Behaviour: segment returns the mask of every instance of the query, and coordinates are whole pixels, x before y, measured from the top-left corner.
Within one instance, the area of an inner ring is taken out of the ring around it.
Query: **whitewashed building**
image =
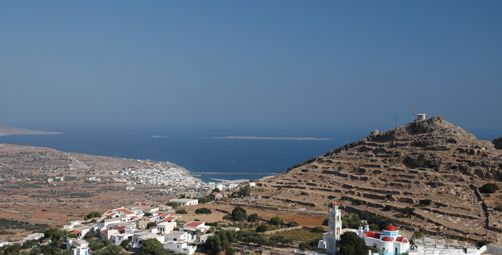
[[[70,254],[77,255],[89,255],[89,245],[87,241],[81,239],[77,239],[69,238],[67,241],[66,245],[67,245],[66,249],[72,253]]]
[[[198,201],[197,199],[193,199],[184,198],[180,199],[171,199],[170,202],[173,202],[181,206],[189,206],[198,205]]]

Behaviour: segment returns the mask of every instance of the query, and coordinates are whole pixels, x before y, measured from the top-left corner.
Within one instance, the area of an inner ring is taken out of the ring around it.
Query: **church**
[[[398,255],[406,253],[410,250],[410,244],[407,238],[404,237],[399,234],[399,230],[395,226],[391,225],[387,226],[382,232],[370,231],[368,224],[363,229],[362,225],[358,230],[348,229],[343,229],[343,231],[354,231],[364,240],[366,245],[375,248],[383,255]],[[328,221],[329,231],[323,234],[323,239],[319,241],[318,248],[325,250],[327,255],[336,255],[337,248],[336,243],[340,238],[342,231],[341,209],[336,205],[329,208],[329,216]]]

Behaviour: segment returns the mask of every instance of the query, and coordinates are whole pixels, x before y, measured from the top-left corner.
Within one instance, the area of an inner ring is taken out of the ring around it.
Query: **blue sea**
[[[196,176],[206,181],[217,179],[231,180],[236,179],[255,179],[285,171],[291,166],[327,152],[347,143],[357,140],[367,135],[368,131],[345,131],[317,130],[307,131],[303,130],[291,131],[279,130],[195,129],[136,129],[114,128],[82,128],[56,130],[64,133],[60,135],[32,136],[12,136],[0,137],[0,143],[5,143],[48,147],[67,152],[76,152],[96,155],[172,162],[188,169]]]

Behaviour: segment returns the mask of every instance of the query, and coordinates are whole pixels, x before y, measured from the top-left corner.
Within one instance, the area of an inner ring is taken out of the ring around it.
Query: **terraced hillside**
[[[286,173],[260,180],[257,188],[253,190],[254,202],[259,206],[294,208],[313,211],[324,210],[329,202],[338,201],[348,210],[365,211],[391,219],[405,229],[439,233],[452,237],[461,237],[473,240],[483,239],[485,235],[492,240],[502,235],[502,212],[498,210],[502,207],[502,192],[498,191],[493,194],[480,194],[478,187],[492,181],[502,188],[502,151],[495,149],[491,142],[478,140],[475,136],[439,117],[435,117],[425,120],[416,120],[408,124],[383,133],[375,131],[364,139],[347,145],[291,168]]]

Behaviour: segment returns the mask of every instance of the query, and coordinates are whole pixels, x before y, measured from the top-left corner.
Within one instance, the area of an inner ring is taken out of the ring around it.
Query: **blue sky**
[[[384,129],[409,120],[419,111],[443,115],[449,120],[472,130],[496,132],[502,128],[502,1],[79,1],[0,1],[0,123],[28,127],[89,126],[239,128],[246,127],[311,130],[320,129]]]

